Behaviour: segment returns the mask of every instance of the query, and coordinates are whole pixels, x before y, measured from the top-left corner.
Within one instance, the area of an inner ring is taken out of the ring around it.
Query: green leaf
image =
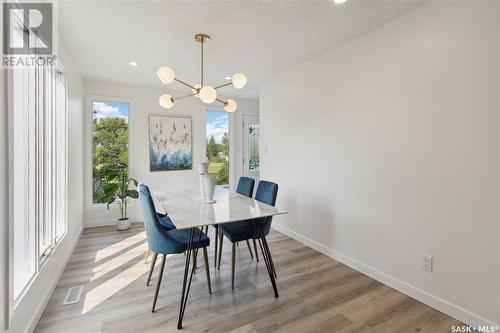
[[[103,176],[108,177],[116,177],[120,176],[120,171],[116,169],[110,169],[108,168],[103,171]]]
[[[103,190],[105,194],[106,195],[111,194],[115,194],[119,188],[119,185],[115,183],[107,183],[103,185]]]
[[[132,198],[137,199],[139,197],[139,193],[135,190],[127,190],[127,196],[131,197]]]
[[[129,180],[133,182],[136,187],[138,186],[138,181],[132,178],[129,178]]]
[[[108,201],[107,204],[107,209],[109,210],[110,203],[111,204],[117,199],[114,197]],[[103,201],[105,200],[100,200]]]

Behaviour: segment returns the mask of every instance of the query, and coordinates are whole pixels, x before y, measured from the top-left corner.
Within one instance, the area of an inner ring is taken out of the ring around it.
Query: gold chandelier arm
[[[226,103],[226,102],[220,99],[216,98],[216,102],[217,101],[223,104],[224,106]]]
[[[196,89],[196,88],[189,84],[176,78],[174,80],[181,84],[186,86],[192,89]]]
[[[185,95],[178,97],[174,97],[174,99],[175,101],[185,98],[193,96],[194,96],[198,93],[194,93],[186,95]]]
[[[204,85],[204,42],[199,43],[201,44],[201,80],[200,80],[202,88]]]
[[[232,85],[232,82],[228,82],[230,83],[226,83],[218,86],[213,87],[215,88],[213,89],[217,89],[231,85]]]

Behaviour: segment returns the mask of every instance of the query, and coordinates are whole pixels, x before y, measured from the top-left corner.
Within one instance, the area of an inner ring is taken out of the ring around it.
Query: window
[[[66,111],[66,79],[64,71],[60,63],[53,66],[41,67],[18,67],[10,70],[9,93],[10,97],[9,102],[10,158],[11,164],[10,173],[11,213],[10,217],[13,236],[13,243],[11,255],[13,271],[13,300],[17,303],[47,259],[66,234],[67,216],[67,134]],[[20,29],[17,37],[21,39],[26,30]]]
[[[247,128],[248,142],[248,172],[258,172],[260,164],[259,155],[259,124],[249,124]]]
[[[101,204],[107,202],[102,202],[101,198],[105,197],[106,191],[106,184],[115,181],[116,175],[109,171],[121,168],[128,169],[128,131],[129,103],[122,102],[104,101],[93,100],[91,103],[92,111],[92,204]]]
[[[206,148],[206,153],[209,163],[210,161],[208,172],[211,173],[216,173],[216,184],[228,187],[229,183],[229,134],[228,130],[229,124],[229,116],[227,112],[206,111],[206,137],[207,141]]]

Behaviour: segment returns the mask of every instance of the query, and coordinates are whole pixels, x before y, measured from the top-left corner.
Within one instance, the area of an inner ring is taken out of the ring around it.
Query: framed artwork
[[[156,116],[149,116],[149,149],[150,171],[161,171],[184,170],[188,170],[192,169],[192,122],[190,117]]]

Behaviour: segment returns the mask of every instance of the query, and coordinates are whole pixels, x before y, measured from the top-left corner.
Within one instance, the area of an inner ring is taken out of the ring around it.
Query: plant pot
[[[131,221],[130,218],[121,218],[117,220],[117,222],[116,229],[119,231],[127,230],[130,229],[131,225]]]

